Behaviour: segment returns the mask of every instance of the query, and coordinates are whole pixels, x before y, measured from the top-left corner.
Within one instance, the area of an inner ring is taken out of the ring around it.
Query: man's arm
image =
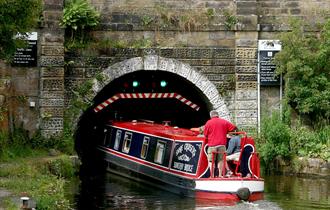
[[[227,121],[226,125],[227,123],[227,128],[229,132],[236,131],[237,130],[237,126],[228,121]]]

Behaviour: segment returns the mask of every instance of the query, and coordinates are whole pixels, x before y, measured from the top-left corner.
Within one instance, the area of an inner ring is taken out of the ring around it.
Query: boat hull
[[[263,179],[242,178],[238,177],[231,178],[223,178],[207,179],[203,179],[195,180],[196,185],[194,191],[195,189],[195,197],[201,199],[224,200],[228,200],[235,201],[244,200],[253,201],[263,199],[264,183]]]
[[[204,178],[198,179],[174,174],[162,168],[158,168],[154,166],[123,156],[121,156],[114,151],[101,147],[100,150],[104,155],[104,159],[107,164],[107,170],[111,172],[161,189],[184,196],[196,198],[196,201],[201,202],[209,200],[225,202],[226,204],[230,205],[243,199],[239,196],[239,190],[244,189],[248,189],[248,197],[244,200],[253,201],[263,199],[264,182],[262,179],[242,178],[216,178],[212,179],[208,178]]]

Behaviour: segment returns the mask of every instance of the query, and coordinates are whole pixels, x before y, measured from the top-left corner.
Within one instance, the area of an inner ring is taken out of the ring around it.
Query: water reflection
[[[251,210],[275,210],[288,209],[292,210],[309,209],[330,209],[330,196],[329,198],[330,182],[326,179],[309,179],[293,177],[279,176],[269,176],[265,178],[265,200],[259,201],[253,203],[245,202],[241,202],[233,206],[226,203],[213,202],[211,201],[203,202],[190,198],[183,197],[161,190],[156,189],[137,182],[108,173],[104,175],[100,175],[82,178],[78,189],[75,194],[76,205],[75,209],[81,210],[120,209],[155,209],[160,210],[167,209],[196,209],[200,210],[209,209]]]
[[[312,178],[300,178],[292,176],[270,176],[265,178],[265,183],[266,199],[274,201],[280,205],[284,209],[295,209],[299,210],[304,209],[330,209],[330,179]]]

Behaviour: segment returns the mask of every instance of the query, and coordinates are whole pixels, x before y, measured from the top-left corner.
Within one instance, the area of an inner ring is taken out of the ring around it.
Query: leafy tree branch
[[[277,68],[277,72],[284,74],[285,84],[285,96],[288,103],[299,115],[306,115],[311,120],[313,124],[320,125],[324,125],[329,124],[330,116],[330,67],[329,63],[330,59],[330,20],[323,24],[322,29],[319,34],[305,31],[302,22],[296,20],[291,21],[292,31],[286,33],[281,36],[281,39],[283,48],[281,52],[277,54],[276,58]]]
[[[0,0],[0,59],[10,59],[15,52],[16,48],[22,46],[25,42],[21,39],[13,39],[19,33],[23,35],[31,31],[32,28],[36,26],[39,17],[41,13],[41,0]]]

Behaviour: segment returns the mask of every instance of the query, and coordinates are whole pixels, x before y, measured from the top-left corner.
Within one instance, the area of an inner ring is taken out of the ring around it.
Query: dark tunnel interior
[[[110,119],[133,120],[139,120],[141,119],[155,121],[155,122],[170,121],[172,125],[189,128],[193,126],[199,126],[205,122],[208,118],[208,107],[209,105],[201,92],[191,83],[186,79],[172,73],[159,71],[137,71],[139,72],[130,73],[115,80],[105,87],[95,98],[95,104],[97,105],[108,99],[110,97],[118,93],[177,93],[201,107],[198,111],[174,98],[141,99],[121,99],[116,101],[96,114],[101,115],[104,120]]]

